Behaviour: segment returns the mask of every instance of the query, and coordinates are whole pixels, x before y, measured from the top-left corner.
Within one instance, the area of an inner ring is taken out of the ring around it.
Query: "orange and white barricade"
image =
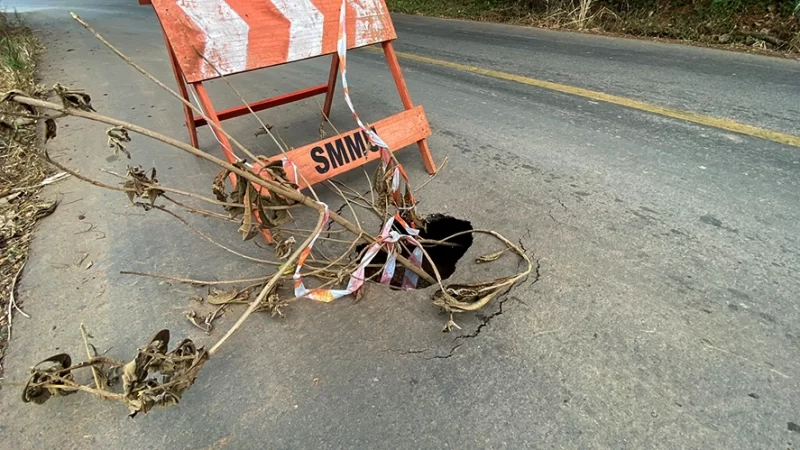
[[[396,244],[402,240],[416,248],[410,259],[417,267],[421,266],[423,252],[415,237],[419,234],[401,218],[400,209],[413,209],[416,203],[408,186],[406,172],[390,156],[392,152],[414,143],[418,145],[426,170],[433,175],[436,170],[426,139],[431,133],[423,108],[413,105],[391,42],[397,38],[386,5],[382,0],[139,0],[140,4],[152,4],[160,21],[173,71],[182,96],[189,102],[190,90],[207,117],[218,126],[225,120],[319,95],[326,94],[322,113],[327,118],[330,112],[337,78],[341,73],[344,98],[359,127],[348,132],[277,155],[265,161],[246,161],[256,174],[268,164],[281,160],[288,179],[302,189],[377,159],[391,176],[392,197],[403,204],[383,227],[378,241],[369,248],[345,289],[333,290],[305,289],[300,270],[314,242],[305,249],[294,274],[296,295],[327,301],[352,293],[364,284],[364,269],[381,247],[389,254],[380,282],[388,285],[394,275]],[[316,57],[333,54],[328,80],[325,84],[221,111],[215,110],[203,83],[213,79]],[[381,43],[381,45],[405,111],[365,125],[357,115],[349,93],[346,77],[346,50]],[[191,108],[184,106],[185,116],[192,146],[198,147],[196,128],[207,124],[206,119],[194,116]],[[232,164],[242,160],[235,155],[228,139],[212,127],[226,157]],[[402,288],[413,288],[417,283],[417,276],[409,272],[404,275]],[[392,228],[395,221],[403,226],[404,234]],[[268,230],[263,230],[267,240],[271,240]]]
[[[139,4],[149,4],[153,6],[161,24],[169,57],[180,92],[188,102],[191,90],[206,115],[218,125],[225,120],[289,103],[324,94],[323,114],[327,117],[330,112],[338,74],[345,71],[340,65],[345,50],[376,44],[381,45],[405,111],[371,123],[369,130],[363,127],[289,151],[287,155],[300,173],[299,181],[290,173],[289,178],[303,189],[381,157],[369,135],[377,134],[392,152],[417,142],[426,170],[435,174],[435,166],[426,141],[431,131],[422,107],[413,105],[391,42],[397,37],[384,0],[139,0]],[[333,54],[328,81],[324,84],[252,103],[220,111],[215,109],[203,83],[217,78],[316,57]],[[196,127],[207,125],[205,118],[194,116],[190,108],[184,106],[185,118],[192,146],[198,147]],[[227,138],[211,127],[226,157],[231,162],[238,161]],[[254,172],[261,170],[261,161],[252,161]],[[276,155],[269,162],[282,159],[285,155]],[[344,46],[337,55],[337,46],[341,41]],[[352,108],[345,84],[346,101]]]

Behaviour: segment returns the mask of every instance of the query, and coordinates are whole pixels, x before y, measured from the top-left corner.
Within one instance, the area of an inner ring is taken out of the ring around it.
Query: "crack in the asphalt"
[[[347,202],[344,202],[338,209],[337,207],[336,213],[337,215],[341,215],[343,210],[347,206]],[[331,231],[330,230],[331,226],[333,225],[334,221],[330,220],[332,221],[329,221],[326,227],[325,232]]]
[[[431,358],[426,359],[446,359],[452,357],[458,348],[465,344],[465,342],[457,342],[460,340],[474,339],[480,335],[484,328],[488,326],[494,318],[504,314],[503,306],[508,300],[513,298],[519,300],[516,296],[509,296],[507,292],[504,297],[498,301],[498,310],[488,316],[484,317],[482,321],[478,326],[475,331],[469,334],[457,336],[457,337],[453,339],[453,345],[448,353],[444,355],[435,355]],[[529,285],[532,285],[538,282],[540,278],[540,265],[538,260],[534,259],[533,269],[531,274],[533,278]]]
[[[562,222],[561,222],[555,218],[551,211],[548,211],[547,213],[550,219],[554,221],[554,222],[558,224],[562,224]],[[567,209],[566,205],[557,197],[553,197],[556,201],[562,208],[562,209],[566,211]]]
[[[503,314],[503,306],[509,299],[514,297],[506,296],[498,300],[498,310],[488,316],[485,316],[482,321],[475,330],[471,333],[458,336],[452,341],[455,342],[461,339],[471,339],[476,337],[481,334],[483,328],[487,327],[494,318]]]
[[[452,341],[452,345],[449,351],[445,354],[436,354],[430,357],[425,358],[425,360],[444,359],[451,358],[459,348],[465,344],[467,339],[473,339],[479,336],[487,326],[489,326],[493,319],[501,315],[505,312],[503,308],[505,303],[511,299],[515,299],[524,305],[525,304],[522,300],[515,296],[507,295],[513,290],[513,286],[505,295],[498,299],[498,310],[487,316],[483,317],[481,322],[473,332],[455,337]],[[540,279],[540,264],[538,259],[532,258],[533,267],[530,274],[521,284],[526,282],[532,278],[530,285],[537,283]],[[404,350],[391,348],[383,351],[397,353],[404,355],[422,354],[433,350],[433,346],[425,349],[414,349]],[[520,241],[520,246],[523,252],[528,253],[523,243]],[[532,230],[528,229],[526,235],[530,235]]]
[[[452,357],[457,349],[461,347],[464,343],[461,343],[457,345],[453,347],[452,347],[448,354],[442,355],[435,355],[431,358],[427,358],[428,360],[435,359],[446,359]]]

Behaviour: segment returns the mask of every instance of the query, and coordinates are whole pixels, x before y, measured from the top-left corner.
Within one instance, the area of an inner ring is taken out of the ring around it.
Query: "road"
[[[446,212],[521,241],[539,262],[539,272],[483,313],[456,318],[463,330],[454,335],[440,333],[444,320],[430,303],[430,290],[399,293],[372,287],[359,304],[346,299],[327,305],[298,302],[283,320],[255,316],[204,369],[179,406],[128,420],[119,405],[77,395],[36,406],[19,403],[18,388],[2,387],[2,438],[9,448],[677,448],[798,448],[800,424],[800,276],[800,148],[617,104],[405,58],[401,60],[412,97],[424,106],[434,131],[430,143],[437,161],[450,158],[444,169],[419,195],[423,212]],[[60,351],[84,354],[78,326],[83,322],[110,356],[126,359],[160,327],[210,344],[234,321],[238,310],[227,313],[209,338],[183,319],[196,289],[118,273],[129,269],[192,277],[225,279],[261,275],[264,268],[238,259],[196,238],[169,218],[131,209],[119,195],[67,180],[48,191],[63,203],[40,227],[18,293],[31,319],[16,317],[5,379],[19,382],[33,363]],[[676,45],[485,24],[396,16],[398,52],[616,95],[637,102],[723,118],[788,136],[800,135],[800,64],[794,61]],[[48,44],[41,75],[48,85],[57,81],[90,90],[97,110],[185,139],[180,106],[104,49],[66,15],[73,8],[126,53],[171,86],[172,78],[153,11],[121,1],[25,1],[23,11]],[[127,163],[107,151],[102,127],[66,120],[49,148],[55,157],[99,178],[114,180],[99,168],[122,171]],[[353,51],[347,72],[359,114],[369,120],[400,109],[388,71],[377,52]],[[158,167],[164,184],[206,193],[215,171],[206,163],[137,138],[131,145],[132,163]],[[327,58],[233,78],[245,97],[255,99],[324,81],[328,66]],[[259,114],[295,146],[315,140],[319,123],[315,101]],[[192,223],[229,244],[255,255],[259,249],[240,244],[230,226],[192,217]],[[267,141],[253,136],[255,121],[240,118],[225,127],[258,151],[271,152]],[[464,259],[454,280],[484,279],[514,267],[475,267]],[[398,153],[417,184],[427,179],[414,149]],[[338,96],[332,120],[342,128],[353,128],[352,119]],[[215,83],[211,94],[229,106],[236,101],[224,84]],[[491,242],[480,240],[465,258],[488,254]],[[213,137],[203,130],[201,147],[218,154]],[[363,177],[350,174],[343,179],[356,185]]]

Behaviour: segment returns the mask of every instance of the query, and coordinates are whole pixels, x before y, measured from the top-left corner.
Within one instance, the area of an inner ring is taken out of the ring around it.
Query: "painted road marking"
[[[800,147],[800,136],[788,134],[738,122],[733,120],[674,109],[624,97],[563,84],[546,81],[509,73],[446,61],[404,52],[396,52],[398,57],[406,59],[461,71],[470,72],[486,76],[582,97],[605,102],[702,125],[712,127],[793,146]]]

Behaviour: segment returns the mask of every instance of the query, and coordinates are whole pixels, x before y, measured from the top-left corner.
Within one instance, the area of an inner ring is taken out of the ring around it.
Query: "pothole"
[[[457,264],[471,246],[473,242],[472,233],[464,233],[452,238],[441,244],[426,244],[424,248],[430,257],[423,259],[422,269],[435,278],[431,260],[435,265],[443,281],[452,276],[455,272]],[[420,232],[420,239],[439,241],[459,233],[473,230],[472,224],[468,221],[441,214],[433,214],[425,217],[426,225]],[[381,271],[387,256],[385,252],[379,252],[365,271],[366,278],[376,279],[381,276],[377,273]],[[397,289],[402,285],[405,269],[402,265],[398,264],[390,286]],[[421,289],[431,285],[424,280],[420,279],[416,288]],[[367,244],[356,247],[356,255],[361,254]],[[406,259],[410,256],[408,250],[403,249],[401,253]]]

